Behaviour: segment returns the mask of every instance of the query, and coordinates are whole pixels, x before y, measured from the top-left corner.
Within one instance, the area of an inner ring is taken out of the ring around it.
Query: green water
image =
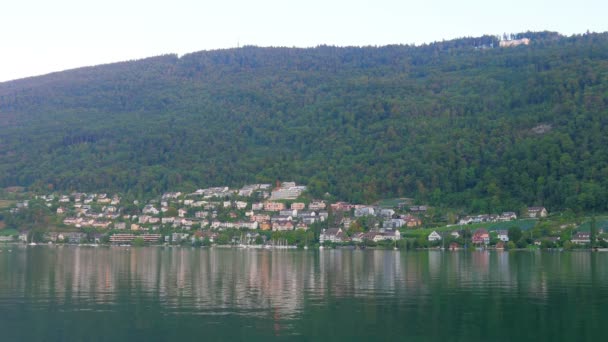
[[[0,246],[0,341],[101,341],[302,340],[497,341],[604,341],[608,336],[608,253],[460,252],[419,252],[327,250],[318,251],[167,248],[81,247],[17,246]]]

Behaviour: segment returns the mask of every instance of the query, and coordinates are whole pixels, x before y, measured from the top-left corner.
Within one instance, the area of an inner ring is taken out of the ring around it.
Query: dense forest
[[[0,187],[23,185],[35,190],[117,191],[143,197],[171,189],[189,190],[209,186],[292,180],[308,185],[313,196],[329,193],[336,198],[356,202],[370,202],[380,198],[406,196],[435,205],[454,206],[477,212],[516,210],[528,205],[543,205],[553,210],[567,208],[582,211],[606,211],[608,207],[608,33],[565,36],[550,32],[527,32],[515,36],[531,38],[531,44],[500,49],[497,37],[466,38],[418,46],[279,48],[248,47],[191,53],[183,56],[167,55],[141,60],[77,69],[48,75],[0,83]]]

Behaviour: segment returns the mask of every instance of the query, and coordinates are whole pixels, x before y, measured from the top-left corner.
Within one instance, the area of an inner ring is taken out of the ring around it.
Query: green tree
[[[591,218],[590,225],[590,244],[592,247],[596,245],[597,235],[597,224],[595,215],[594,214]]]
[[[517,242],[522,239],[523,234],[520,228],[516,226],[513,226],[508,229],[508,235],[509,241]]]
[[[140,247],[145,245],[145,242],[143,238],[141,237],[136,237],[132,242],[132,246],[135,247]]]
[[[165,217],[177,217],[178,215],[178,210],[174,207],[173,206],[169,206],[164,214]]]

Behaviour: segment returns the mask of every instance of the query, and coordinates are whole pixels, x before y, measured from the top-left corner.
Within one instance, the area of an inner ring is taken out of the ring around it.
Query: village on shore
[[[562,227],[558,231],[543,229],[541,233],[527,233],[515,225],[503,225],[504,229],[488,229],[482,225],[519,220],[516,212],[459,217],[457,224],[434,230],[424,226],[430,208],[425,205],[414,205],[412,199],[402,199],[389,205],[369,205],[311,199],[305,196],[307,188],[294,182],[284,182],[275,184],[251,184],[238,189],[219,187],[200,189],[192,193],[168,192],[157,198],[141,204],[137,199],[128,203],[116,194],[74,192],[67,194],[56,193],[37,195],[30,199],[17,202],[8,214],[18,217],[35,203],[43,205],[54,214],[57,223],[53,230],[38,229],[22,230],[17,234],[0,236],[0,242],[98,244],[134,245],[159,244],[207,246],[234,246],[256,248],[334,247],[338,246],[400,248],[441,248],[453,250],[473,247],[478,248],[512,249],[533,246],[552,248],[589,247],[594,242],[601,247],[607,247],[603,229],[576,232],[570,226]],[[530,219],[544,219],[549,215],[545,207],[528,207],[523,214]]]

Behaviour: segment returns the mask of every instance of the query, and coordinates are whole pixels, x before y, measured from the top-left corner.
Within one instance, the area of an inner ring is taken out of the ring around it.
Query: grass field
[[[13,229],[0,229],[0,236],[16,235],[20,233],[17,230]]]
[[[381,200],[376,203],[379,206],[383,208],[394,208],[398,206],[401,203],[407,202],[412,200],[408,198],[394,198],[390,199],[385,199]]]
[[[479,228],[484,228],[490,231],[505,229],[506,230],[511,227],[515,226],[525,230],[531,229],[538,221],[534,219],[520,219],[522,220],[517,220],[505,222],[488,223],[484,223],[465,225],[455,225],[433,228],[429,228],[409,230],[405,231],[402,235],[405,237],[412,237],[427,236],[433,231],[450,231],[466,229],[473,231]]]
[[[606,233],[608,230],[608,217],[596,217],[596,228],[599,229],[603,229]],[[578,228],[580,231],[584,231],[586,232],[590,231],[591,223],[591,219],[586,219],[586,221],[581,224]]]

